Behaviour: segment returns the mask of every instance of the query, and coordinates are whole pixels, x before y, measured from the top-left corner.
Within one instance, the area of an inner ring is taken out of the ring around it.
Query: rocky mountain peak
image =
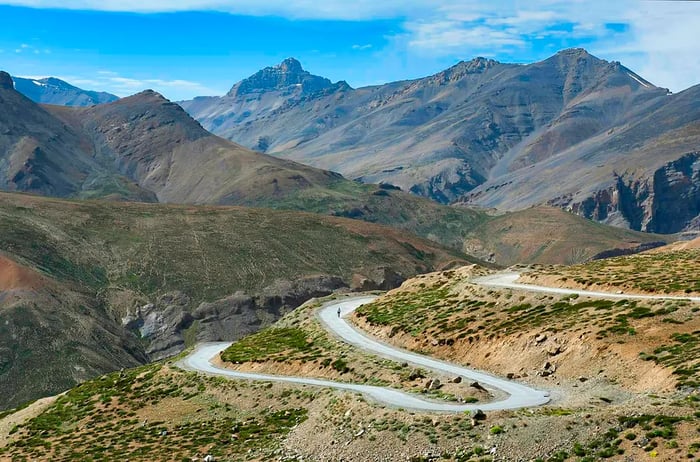
[[[586,49],[582,48],[569,48],[560,51],[557,53],[558,55],[577,56],[592,56]]]
[[[279,65],[275,66],[276,68],[280,69],[281,72],[289,74],[300,74],[305,72],[300,62],[294,58],[290,57],[282,61]]]
[[[501,63],[492,59],[481,57],[477,57],[466,63],[466,67],[468,71],[473,72],[478,72],[486,70],[491,68]]]
[[[0,71],[0,89],[14,89],[14,83],[12,77],[8,73],[4,71]]]
[[[328,79],[318,76],[313,75],[304,69],[299,61],[293,58],[287,58],[278,65],[264,68],[251,76],[234,85],[227,95],[234,96],[268,91],[285,90],[295,86],[299,87],[303,93],[312,93],[332,86],[332,82]]]

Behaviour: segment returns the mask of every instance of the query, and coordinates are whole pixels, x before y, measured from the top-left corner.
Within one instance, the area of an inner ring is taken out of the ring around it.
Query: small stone
[[[470,384],[471,387],[482,391],[486,391],[486,390],[479,382],[475,381]]]
[[[551,356],[555,356],[561,353],[562,349],[560,345],[550,345],[546,350],[549,355]]]
[[[462,377],[460,376],[455,377],[452,381],[452,383],[458,384],[462,382]]]
[[[427,390],[435,390],[439,389],[442,385],[439,379],[435,378],[430,380],[429,380],[426,386]]]

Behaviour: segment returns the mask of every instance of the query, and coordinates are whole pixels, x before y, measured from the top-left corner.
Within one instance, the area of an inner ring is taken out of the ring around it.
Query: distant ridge
[[[210,131],[256,150],[341,173],[345,176],[368,183],[386,182],[442,203],[463,203],[516,211],[536,205],[554,205],[605,223],[645,231],[672,233],[693,228],[700,220],[700,178],[694,173],[700,160],[700,88],[694,87],[677,94],[659,88],[621,64],[600,59],[581,48],[571,48],[533,64],[508,64],[481,57],[464,61],[426,78],[355,89],[321,79],[325,86],[304,92],[289,86],[258,86],[254,95],[232,91],[222,97],[197,98],[180,104]],[[294,59],[254,75],[287,76],[273,81],[289,82],[303,70]]]
[[[15,88],[33,101],[38,103],[80,107],[106,103],[118,100],[117,96],[106,92],[90,91],[79,88],[57,78],[51,77],[36,79],[13,77]]]

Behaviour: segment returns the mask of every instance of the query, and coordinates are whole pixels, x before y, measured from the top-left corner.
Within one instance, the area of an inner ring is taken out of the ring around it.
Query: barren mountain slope
[[[434,243],[388,228],[353,220],[303,213],[229,207],[202,207],[110,202],[68,201],[2,192],[0,199],[0,360],[0,409],[59,390],[96,374],[176,353],[195,341],[234,339],[259,329],[311,297],[326,295],[340,288],[372,289],[393,287],[412,275],[469,259]]]
[[[665,90],[654,87],[619,64],[602,61],[579,49],[564,51],[544,61],[526,66],[500,63],[481,58],[462,63],[427,78],[353,90],[346,86],[328,87],[315,93],[298,95],[286,87],[260,88],[254,95],[243,98],[231,93],[220,99],[181,104],[213,131],[248,146],[372,182],[385,181],[444,202],[453,201],[491,177],[493,170],[507,172],[511,167],[531,165],[572,144],[595,134],[624,118],[627,110],[665,94]],[[245,110],[251,98],[256,102],[257,112]],[[208,112],[214,104],[219,111]],[[259,107],[271,109],[264,114]],[[217,124],[211,118],[215,112]],[[527,146],[519,145],[527,139]]]
[[[52,77],[36,79],[28,78],[13,77],[15,89],[33,101],[37,103],[49,104],[67,106],[88,106],[116,101],[118,97],[110,93],[84,90],[74,86],[60,79]]]
[[[355,89],[341,83],[306,92],[278,80],[273,87],[257,84],[255,76],[240,82],[257,90],[244,96],[233,92],[221,98],[211,97],[181,104],[211,130],[252,148],[335,171],[366,182],[389,182],[411,192],[443,202],[463,201],[482,206],[515,211],[535,205],[552,204],[612,225],[665,234],[697,228],[700,203],[698,198],[697,153],[700,148],[700,108],[695,87],[675,95],[650,83],[617,62],[603,61],[580,49],[565,50],[541,62],[525,65],[504,64],[479,57],[423,79]],[[290,70],[282,65],[270,69],[283,74]]]

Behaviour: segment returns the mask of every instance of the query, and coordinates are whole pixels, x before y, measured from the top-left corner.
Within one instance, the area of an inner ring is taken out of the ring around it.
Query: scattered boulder
[[[462,377],[460,376],[458,376],[451,380],[452,383],[458,384],[462,382]]]
[[[470,387],[486,392],[487,391],[479,382],[475,381],[470,384]]]
[[[546,335],[542,333],[536,336],[535,341],[536,343],[540,343],[544,342],[547,338],[547,335]]]
[[[555,373],[557,369],[555,365],[548,361],[544,364],[542,371],[541,370],[540,374],[542,377],[546,377],[551,375]]]
[[[582,383],[587,381],[588,379],[588,378],[584,376],[581,376],[577,379]]]
[[[418,369],[412,369],[408,377],[409,380],[415,380],[423,378],[425,378],[425,376],[422,370]]]
[[[478,422],[486,419],[486,415],[482,410],[478,409],[477,409],[472,412],[472,426],[474,426],[478,425]]]
[[[556,344],[552,344],[547,347],[546,352],[551,356],[555,356],[562,352],[562,348],[561,346]]]
[[[440,389],[442,385],[439,379],[435,378],[430,380],[429,380],[426,386],[427,390],[435,390]]]

